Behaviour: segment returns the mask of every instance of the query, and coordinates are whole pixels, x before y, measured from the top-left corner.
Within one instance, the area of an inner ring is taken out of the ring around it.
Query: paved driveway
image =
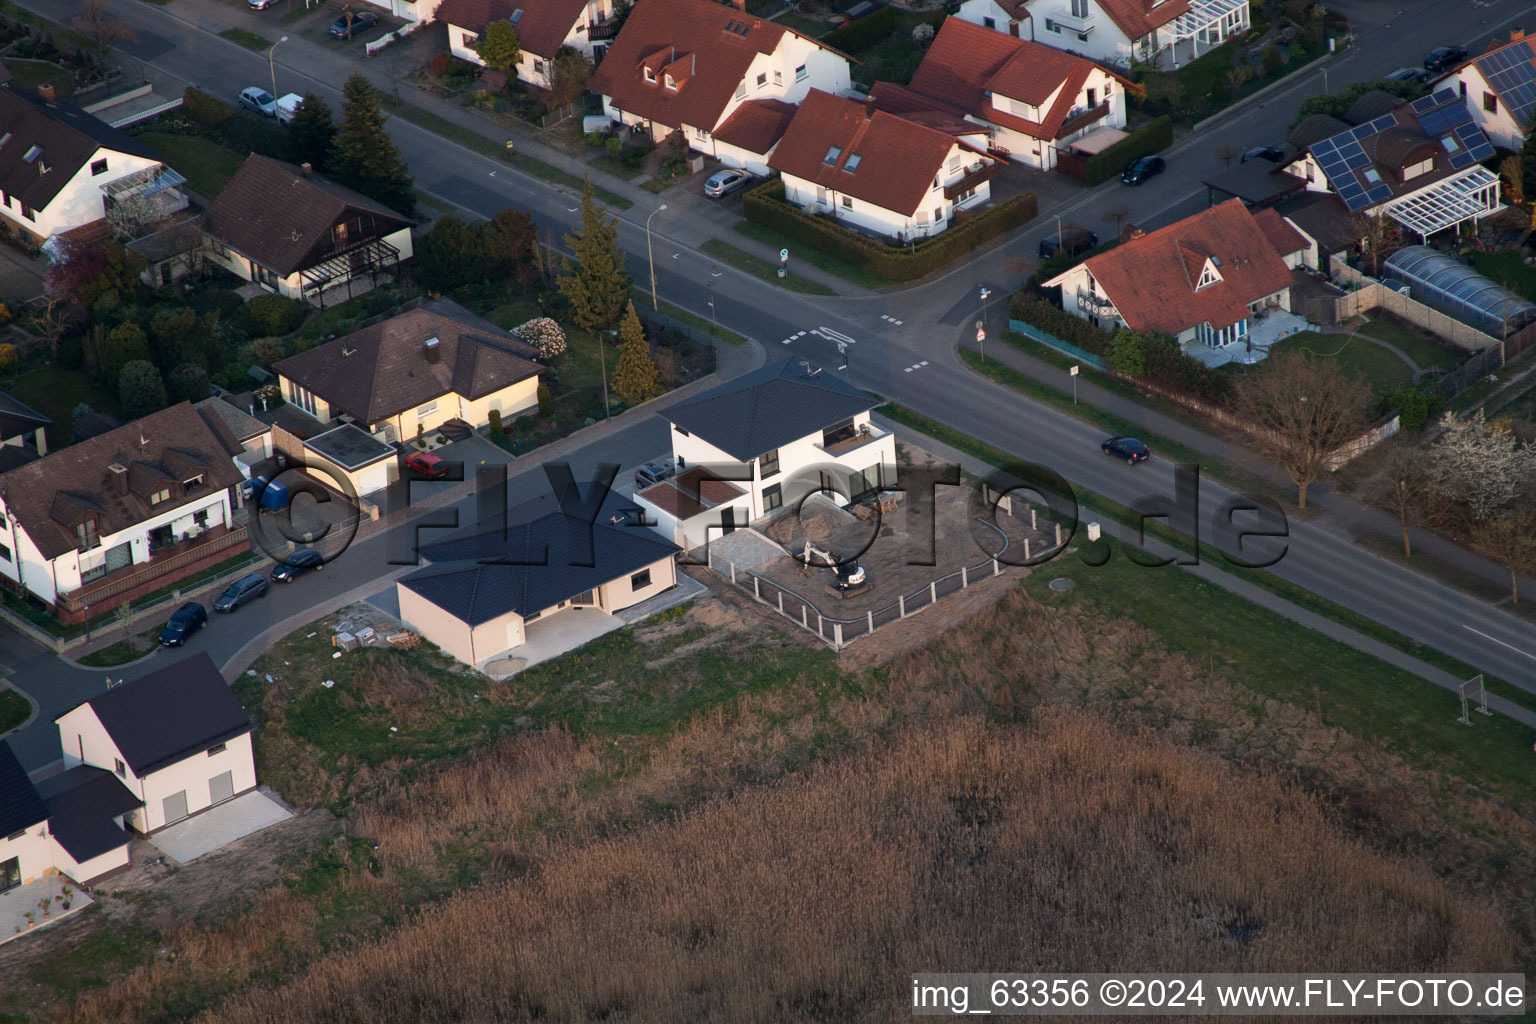
[[[275,800],[258,789],[237,797],[160,831],[151,838],[152,844],[170,858],[180,863],[187,863],[267,827],[290,816],[290,812]]]

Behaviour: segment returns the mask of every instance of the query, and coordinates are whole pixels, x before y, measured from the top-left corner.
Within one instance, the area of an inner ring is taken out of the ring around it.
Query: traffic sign
[[[986,335],[984,328],[978,328],[976,334],[976,338],[978,342],[984,341]]]
[[[786,261],[789,257],[789,250],[786,248],[782,248],[779,254],[781,261]]]

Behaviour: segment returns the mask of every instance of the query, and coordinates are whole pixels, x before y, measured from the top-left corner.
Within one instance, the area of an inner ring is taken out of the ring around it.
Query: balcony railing
[[[1001,172],[1004,166],[1001,162],[988,160],[979,162],[968,170],[960,179],[944,187],[945,199],[952,199],[977,186]]]
[[[588,39],[595,41],[599,41],[613,38],[617,35],[618,25],[616,21],[596,22],[588,26]]]
[[[1070,6],[1064,4],[1051,13],[1051,19],[1070,31],[1086,33],[1093,31],[1095,24],[1090,8],[1083,16],[1074,14]]]
[[[124,593],[157,581],[172,582],[176,571],[220,553],[249,547],[247,528],[242,525],[232,528],[221,526],[211,528],[195,540],[183,541],[156,551],[148,562],[126,567],[95,582],[60,595],[56,601],[62,611],[79,612]]]
[[[1106,100],[1096,106],[1087,108],[1078,107],[1069,112],[1056,138],[1065,138],[1106,117],[1110,112],[1110,103]]]
[[[1113,304],[1108,298],[1087,290],[1079,288],[1076,294],[1079,309],[1100,316],[1118,316],[1117,310]]]
[[[840,457],[866,445],[887,436],[887,432],[872,424],[868,424],[855,429],[846,429],[824,434],[823,441],[816,446],[833,457]]]

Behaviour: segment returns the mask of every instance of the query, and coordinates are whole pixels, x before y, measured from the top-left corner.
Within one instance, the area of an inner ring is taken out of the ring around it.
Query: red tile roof
[[[767,154],[782,137],[797,109],[796,105],[775,99],[749,101],[740,105],[713,133],[716,140],[756,154]]]
[[[1273,208],[1268,208],[1253,214],[1255,221],[1265,236],[1283,258],[1309,247],[1309,242]]]
[[[773,54],[786,34],[796,34],[777,24],[707,0],[648,0],[635,6],[589,83],[588,89],[609,97],[615,108],[675,129],[685,124],[710,130],[715,128],[758,54]],[[665,87],[662,68],[687,74],[674,90]],[[647,81],[641,67],[650,68],[656,80]]]
[[[910,83],[911,90],[995,124],[1047,141],[1057,138],[1095,63],[1044,45],[1020,39],[951,17],[944,22]],[[1056,98],[1037,123],[993,106],[988,93],[1040,107],[1055,93]]]
[[[990,127],[965,119],[965,112],[893,82],[876,82],[869,95],[879,109],[935,129],[960,137],[992,134]]]
[[[1097,0],[1100,7],[1128,39],[1134,42],[1190,10],[1189,0]]]
[[[490,22],[510,19],[517,9],[523,12],[515,24],[520,49],[546,59],[552,59],[581,17],[588,0],[443,0],[436,13],[438,21],[482,34]]]
[[[1132,239],[1111,250],[1088,260],[1084,264],[1130,328],[1141,331],[1153,330],[1175,335],[1204,321],[1219,330],[1249,316],[1248,304],[1287,288],[1292,276],[1265,230],[1239,199],[1233,199],[1156,231]],[[1218,258],[1221,281],[1196,292],[1195,287],[1207,257]]]
[[[865,104],[811,89],[769,161],[770,167],[903,215],[913,215],[926,197],[957,141],[953,136],[877,109],[871,115]],[[860,157],[856,171],[847,170],[853,156]],[[838,150],[830,164],[826,158],[834,146]]]

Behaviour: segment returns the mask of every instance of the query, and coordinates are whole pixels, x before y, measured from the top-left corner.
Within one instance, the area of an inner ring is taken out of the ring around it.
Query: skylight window
[[[1373,168],[1366,168],[1363,173],[1365,179],[1368,183],[1375,184],[1380,182],[1381,178],[1378,172]]]
[[[862,158],[860,154],[854,154],[849,157],[844,167],[847,172],[852,173],[856,170],[860,163]]]
[[[40,146],[33,145],[27,151],[24,156],[24,162],[30,164],[35,163],[41,156],[43,151]]]
[[[1459,140],[1453,135],[1446,135],[1441,142],[1446,151],[1453,154],[1459,151],[1461,147]],[[0,145],[4,145],[1,141]]]
[[[837,146],[830,146],[824,158],[824,162],[829,165],[834,165],[841,154],[841,149]]]
[[[524,13],[523,9],[520,8],[515,10],[508,20],[515,25],[519,23]]]

